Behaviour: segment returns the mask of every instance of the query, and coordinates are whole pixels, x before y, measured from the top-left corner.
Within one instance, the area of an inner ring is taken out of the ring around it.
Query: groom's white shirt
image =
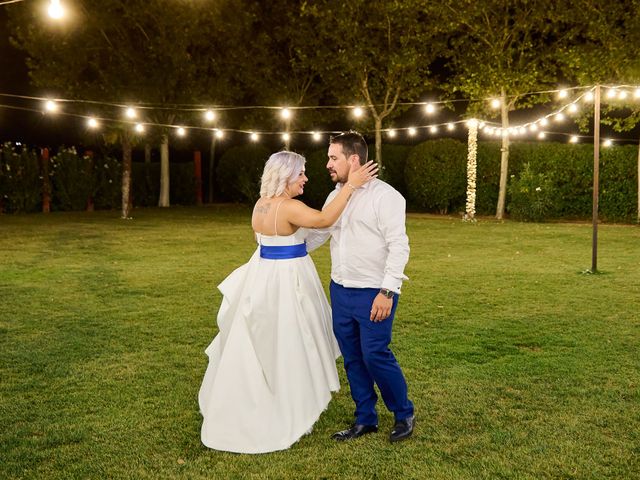
[[[319,247],[331,236],[330,248],[332,261],[331,278],[336,283],[348,288],[384,288],[400,293],[403,280],[408,279],[404,274],[404,269],[409,257],[409,244],[405,229],[406,203],[402,195],[382,180],[374,179],[355,191],[343,213],[334,225],[325,229],[310,230],[306,240],[308,251],[312,251]],[[338,182],[335,190],[330,193],[325,203],[329,203],[343,186]]]

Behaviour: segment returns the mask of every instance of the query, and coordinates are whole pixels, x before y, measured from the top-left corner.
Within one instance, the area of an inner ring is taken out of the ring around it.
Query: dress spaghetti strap
[[[281,205],[286,199],[287,198],[283,199],[278,203],[275,213],[274,226],[275,236],[278,236],[277,227],[277,219],[278,211]]]

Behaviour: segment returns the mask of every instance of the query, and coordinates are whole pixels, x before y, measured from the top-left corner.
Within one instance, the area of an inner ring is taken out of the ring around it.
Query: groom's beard
[[[341,183],[343,184],[347,182],[348,178],[341,178],[335,170],[328,170],[332,181],[335,183]]]

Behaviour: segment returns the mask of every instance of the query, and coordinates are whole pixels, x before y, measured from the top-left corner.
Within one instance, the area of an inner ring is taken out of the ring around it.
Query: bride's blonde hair
[[[304,157],[296,153],[288,151],[282,151],[271,155],[265,165],[261,180],[260,196],[269,198],[280,195],[284,192],[288,184],[292,183],[296,180],[303,169],[306,161]]]

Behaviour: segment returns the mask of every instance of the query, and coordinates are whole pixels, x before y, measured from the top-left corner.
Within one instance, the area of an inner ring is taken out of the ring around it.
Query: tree
[[[382,169],[382,127],[407,108],[399,103],[413,101],[433,84],[429,66],[441,52],[443,42],[436,34],[432,12],[435,7],[430,3],[407,1],[356,0],[349,2],[337,2],[330,0],[314,2],[303,2],[301,9],[303,17],[311,17],[315,26],[313,41],[300,51],[311,51],[319,63],[317,67],[324,83],[329,86],[337,101],[346,105],[361,104],[371,114],[375,137],[375,158]]]
[[[585,0],[581,0],[576,4],[575,19],[581,27],[578,33],[579,41],[566,50],[566,64],[570,66],[574,77],[580,84],[608,84],[619,85],[623,84],[640,85],[640,58],[632,46],[640,44],[640,4],[640,0],[626,0],[604,4]],[[605,96],[601,119],[602,123],[610,125],[618,132],[631,132],[640,124],[640,104],[634,92],[627,92],[628,97],[609,99]],[[638,180],[638,196],[637,221],[640,222],[640,137],[639,140],[637,172]],[[579,118],[579,124],[582,130],[587,130],[594,111],[588,111]]]
[[[576,34],[576,26],[568,13],[571,2],[558,2],[554,0],[519,0],[511,2],[496,0],[477,2],[470,0],[442,1],[441,25],[450,32],[448,54],[452,74],[447,84],[449,94],[461,94],[468,98],[479,100],[492,96],[500,101],[500,116],[503,131],[499,196],[495,215],[499,220],[504,216],[507,187],[509,151],[509,112],[549,100],[546,94],[524,95],[530,92],[537,92],[555,88],[563,70],[560,53],[569,45]],[[484,114],[493,115],[487,102],[471,102],[468,113],[471,115]]]
[[[62,26],[44,25],[31,6],[16,7],[12,12],[12,28],[16,45],[27,51],[31,79],[37,87],[55,90],[58,96],[100,102],[126,102],[139,108],[140,121],[166,125],[152,134],[160,138],[162,157],[160,206],[169,206],[168,150],[169,134],[184,114],[179,105],[205,99],[224,98],[235,92],[231,78],[224,69],[229,42],[238,38],[227,34],[229,24],[224,17],[230,14],[225,1],[205,5],[170,1],[149,2],[116,0],[78,0],[71,5],[75,15],[74,21]],[[131,123],[123,122],[109,124],[116,131],[123,150],[123,168],[129,168]],[[108,118],[122,117],[123,108],[108,108],[103,106],[94,108]],[[123,177],[123,206],[129,194],[125,179],[131,176],[125,170]],[[123,211],[123,217],[128,217],[128,211]]]

